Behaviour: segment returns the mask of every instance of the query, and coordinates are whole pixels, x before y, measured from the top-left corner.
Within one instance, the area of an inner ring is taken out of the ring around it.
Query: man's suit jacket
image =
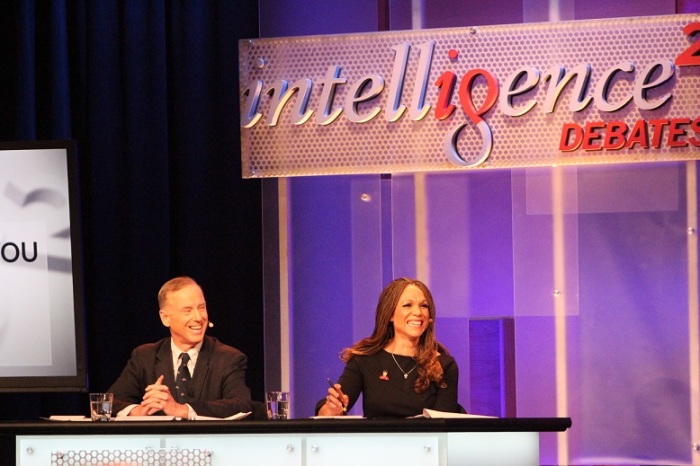
[[[245,382],[245,371],[247,367],[247,357],[241,351],[222,343],[214,337],[205,336],[196,364],[191,383],[193,398],[188,402],[198,415],[224,418],[240,412],[248,412],[253,410],[250,391]],[[109,390],[114,396],[113,412],[117,413],[131,404],[140,404],[147,386],[154,383],[161,374],[165,377],[163,383],[169,387],[171,394],[175,394],[174,372],[171,348],[171,338],[167,337],[157,342],[139,346],[132,352],[131,357],[118,379]]]

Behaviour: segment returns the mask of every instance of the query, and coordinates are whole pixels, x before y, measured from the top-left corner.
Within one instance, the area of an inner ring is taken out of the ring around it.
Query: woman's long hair
[[[446,385],[443,379],[443,371],[437,357],[442,353],[447,354],[446,349],[436,341],[434,324],[435,316],[435,306],[431,292],[425,284],[418,280],[407,278],[398,278],[385,287],[380,296],[376,309],[375,326],[371,336],[362,339],[349,348],[345,348],[341,353],[341,359],[346,363],[358,355],[373,355],[384,349],[395,336],[394,326],[391,320],[403,292],[407,286],[412,285],[417,287],[423,292],[429,307],[429,321],[426,329],[420,338],[419,343],[413,358],[416,362],[418,376],[414,385],[415,393],[421,393],[428,389],[430,382],[434,382],[443,389]]]

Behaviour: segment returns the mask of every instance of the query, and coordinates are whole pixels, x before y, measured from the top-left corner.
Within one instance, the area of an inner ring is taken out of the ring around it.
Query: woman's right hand
[[[319,410],[318,415],[321,416],[340,416],[346,414],[347,410],[347,405],[349,401],[349,397],[343,393],[340,384],[334,384],[334,386],[329,388],[325,403]]]

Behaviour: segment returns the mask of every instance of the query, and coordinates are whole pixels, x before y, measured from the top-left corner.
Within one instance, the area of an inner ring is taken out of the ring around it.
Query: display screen
[[[30,142],[0,143],[0,392],[38,391],[86,391],[83,317],[82,274],[76,152],[73,141],[34,141]]]

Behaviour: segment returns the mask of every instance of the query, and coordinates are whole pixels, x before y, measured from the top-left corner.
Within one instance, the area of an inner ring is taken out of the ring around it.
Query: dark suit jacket
[[[192,379],[192,401],[188,402],[198,415],[224,418],[240,412],[248,412],[253,410],[250,391],[245,382],[245,371],[247,367],[247,357],[240,351],[219,341],[215,337],[205,336],[197,361]],[[164,383],[174,395],[174,373],[171,348],[171,338],[167,337],[157,342],[139,346],[132,352],[131,357],[118,379],[109,390],[114,396],[113,412],[117,413],[129,405],[141,403],[146,386],[154,383],[160,375],[164,375]]]

